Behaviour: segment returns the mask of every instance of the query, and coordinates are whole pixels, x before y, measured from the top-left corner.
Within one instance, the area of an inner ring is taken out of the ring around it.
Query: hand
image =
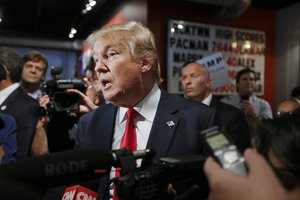
[[[79,111],[80,113],[84,113],[88,112],[93,109],[97,108],[99,106],[96,106],[90,98],[86,95],[80,91],[76,89],[68,89],[67,92],[74,93],[78,94],[81,98],[82,100],[82,105],[80,105]]]
[[[249,172],[248,176],[243,176],[235,174],[232,172],[224,170],[222,167],[211,158],[207,159],[204,166],[204,171],[208,179],[211,190],[209,197],[210,200],[241,200],[239,199],[248,200],[264,200],[268,199],[277,200],[287,200],[287,194],[277,179],[274,173],[264,158],[253,150],[247,149],[244,154],[248,167]]]
[[[47,105],[50,101],[50,97],[46,94],[47,95],[43,95],[40,99],[39,101],[40,107],[44,107],[46,110],[47,106]]]
[[[40,116],[40,117],[37,123],[36,128],[36,129],[45,128],[45,127],[48,123],[50,119],[48,115],[47,114]],[[40,107],[41,107],[47,110],[47,105],[49,104],[50,100],[49,96],[48,95],[44,95],[40,98],[39,103]]]
[[[255,110],[253,105],[249,102],[251,101],[246,100],[242,100],[241,102],[241,106],[242,110],[246,113],[246,115],[254,119],[258,118],[258,115]]]

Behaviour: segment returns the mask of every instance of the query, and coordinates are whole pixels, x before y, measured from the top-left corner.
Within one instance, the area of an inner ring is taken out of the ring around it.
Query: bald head
[[[210,93],[211,81],[209,72],[206,67],[200,64],[193,62],[194,63],[189,63],[182,67],[181,70],[181,83],[184,91],[184,95],[188,98],[197,101],[202,102]]]
[[[300,105],[295,99],[289,98],[291,99],[285,99],[280,102],[277,108],[277,111],[281,113],[284,113],[293,112],[295,109],[300,107]]]

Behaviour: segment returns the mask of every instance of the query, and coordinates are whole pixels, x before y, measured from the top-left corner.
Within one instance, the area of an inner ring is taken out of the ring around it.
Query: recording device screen
[[[245,164],[245,160],[237,148],[231,141],[231,140],[228,135],[225,134],[220,128],[216,126],[202,131],[202,135],[203,135],[208,146],[211,151],[212,156],[214,157],[216,161],[220,163],[220,164],[223,168],[234,172],[242,175],[246,175],[247,173],[247,168]]]
[[[222,148],[222,146],[230,144],[229,143],[229,142],[225,137],[225,136],[221,134],[216,134],[218,135],[214,135],[208,136],[207,141],[213,149]]]

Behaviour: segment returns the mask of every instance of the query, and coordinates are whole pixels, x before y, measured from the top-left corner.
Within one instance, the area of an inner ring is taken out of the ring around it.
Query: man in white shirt
[[[214,109],[185,99],[176,95],[169,94],[160,87],[161,82],[159,61],[155,46],[154,36],[149,29],[136,22],[129,22],[122,24],[118,24],[105,27],[93,33],[87,40],[92,49],[95,63],[95,68],[104,97],[109,103],[91,111],[85,115],[82,116],[78,123],[78,130],[76,135],[75,148],[92,148],[119,149],[122,138],[124,134],[127,117],[125,114],[129,108],[135,110],[139,114],[134,120],[136,133],[137,149],[153,148],[156,153],[154,160],[156,162],[163,157],[196,154],[207,155],[206,149],[204,145],[200,140],[200,132],[205,129],[215,124],[215,118]],[[109,181],[109,176],[101,178],[98,193],[100,199],[109,199],[110,197],[107,190]],[[201,187],[203,195],[208,188]],[[141,162],[141,167],[146,167],[145,163]]]

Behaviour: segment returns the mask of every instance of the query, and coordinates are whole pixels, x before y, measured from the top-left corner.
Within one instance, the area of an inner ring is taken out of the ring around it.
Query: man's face
[[[199,101],[203,101],[205,97],[209,94],[211,81],[209,78],[208,72],[206,68],[205,67],[195,63],[191,63],[184,67],[181,71],[181,83],[184,90],[184,95],[190,99],[191,99]]]
[[[34,84],[41,83],[42,79],[43,80],[45,72],[45,66],[43,62],[42,61],[36,62],[31,61],[27,61],[23,66],[22,76],[22,80],[26,81],[26,82]]]
[[[238,93],[241,95],[252,95],[255,91],[255,75],[253,73],[249,72],[249,73],[244,74],[240,77],[240,81],[237,84]]]
[[[124,35],[120,34],[108,34],[97,40],[93,47],[93,57],[96,64],[95,68],[103,95],[106,100],[118,105],[122,106],[126,106],[126,103],[137,97],[140,91],[141,87],[142,79],[142,75],[141,70],[142,62],[135,61],[132,55],[128,45],[124,42]]]

